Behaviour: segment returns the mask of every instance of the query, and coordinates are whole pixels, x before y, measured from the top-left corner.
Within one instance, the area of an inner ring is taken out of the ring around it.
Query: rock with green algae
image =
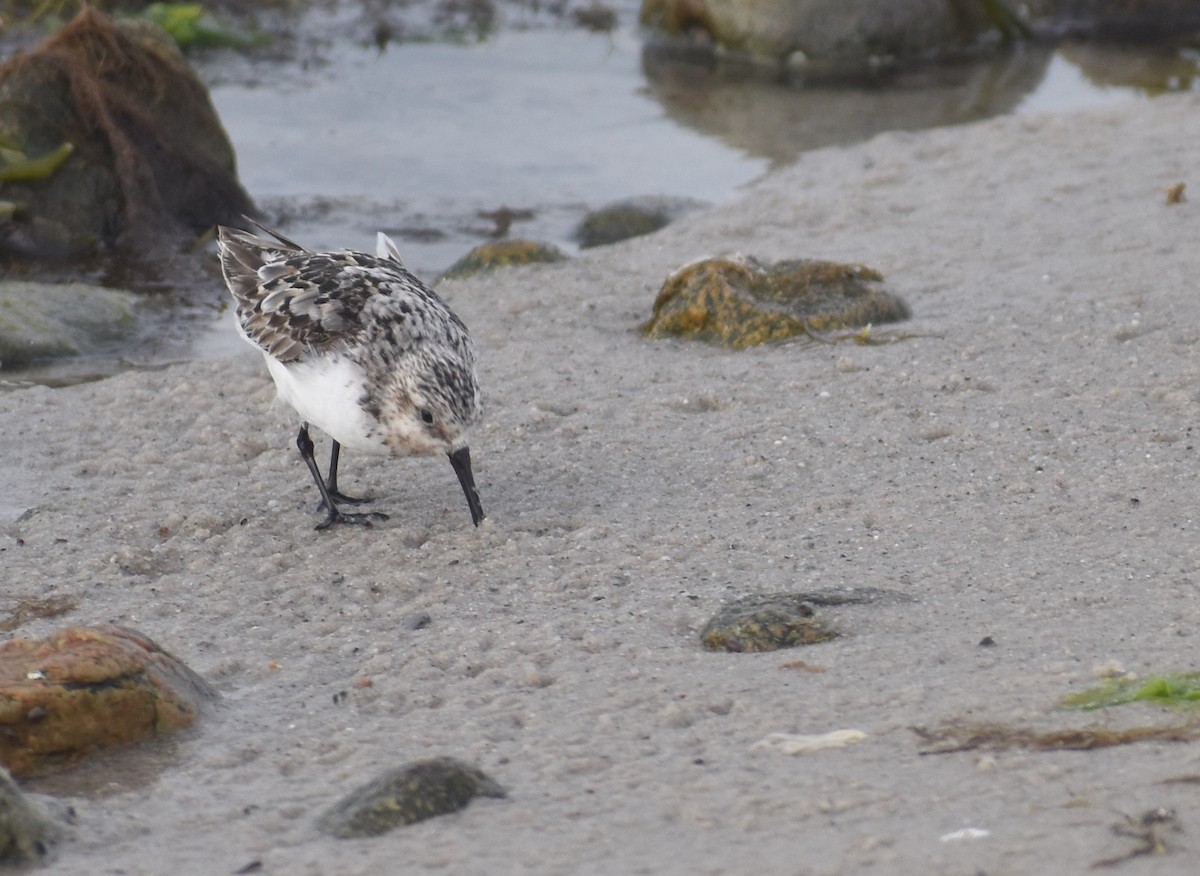
[[[840,588],[836,587],[806,592],[751,593],[720,609],[701,631],[701,642],[707,649],[734,652],[768,651],[823,642],[838,637],[838,633],[817,618],[816,607],[830,607],[879,603],[894,604],[911,602],[913,598],[901,592],[871,587]]]
[[[204,702],[216,694],[183,663],[137,631],[110,625],[65,628],[41,640],[18,638],[0,644],[0,763],[18,777],[35,775],[76,762],[96,750],[182,729],[193,724]]]
[[[882,288],[882,274],[866,266],[813,260],[785,260],[767,266],[748,256],[703,259],[678,269],[664,282],[655,302],[651,318],[643,328],[644,336],[655,339],[674,336],[697,339],[737,349],[784,340],[799,335],[817,335],[834,330],[903,320],[911,316],[908,306],[897,296]]]
[[[528,264],[557,262],[566,260],[570,257],[555,245],[530,240],[515,238],[488,242],[475,247],[451,266],[438,280],[459,279],[502,268]]]
[[[394,828],[463,809],[475,796],[505,797],[504,789],[480,770],[448,756],[407,764],[387,772],[347,795],[322,815],[318,822],[319,830],[336,837],[349,838],[381,835]]]
[[[131,336],[137,327],[136,312],[139,298],[131,292],[79,283],[56,284],[26,281],[0,281],[0,369],[22,367],[37,359],[99,352]]]

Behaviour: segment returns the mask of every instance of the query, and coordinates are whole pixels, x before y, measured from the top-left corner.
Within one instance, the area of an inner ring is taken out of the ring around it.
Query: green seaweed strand
[[[0,182],[34,181],[46,179],[53,175],[74,151],[74,145],[69,142],[65,142],[54,150],[37,158],[18,159],[0,166]]]
[[[1154,702],[1165,705],[1190,705],[1200,701],[1200,672],[1187,672],[1154,677],[1139,684],[1136,680],[1115,680],[1094,688],[1066,697],[1063,702],[1066,707],[1084,710],[1091,710],[1140,701]]]
[[[1017,38],[1031,39],[1033,35],[1032,29],[1002,0],[980,0],[980,4],[988,18],[1006,42],[1011,42]]]

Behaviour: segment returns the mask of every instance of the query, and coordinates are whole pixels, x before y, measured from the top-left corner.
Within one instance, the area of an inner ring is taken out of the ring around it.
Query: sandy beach
[[[1060,699],[1119,669],[1142,675],[1198,668],[1197,422],[1200,411],[1200,181],[1196,177],[1200,98],[1175,95],[1082,114],[1012,117],[813,152],[722,206],[645,237],[558,263],[443,284],[440,291],[470,327],[480,350],[488,415],[470,445],[487,521],[476,530],[446,460],[343,458],[342,489],[374,495],[391,520],[374,528],[314,532],[316,492],[294,448],[295,426],[255,352],[63,389],[32,388],[0,395],[0,440],[15,493],[1,499],[0,559],[6,597],[77,596],[79,608],[62,618],[25,623],[15,634],[37,636],[63,624],[116,623],[136,628],[182,658],[222,692],[221,704],[178,739],[109,755],[78,771],[28,784],[70,802],[79,820],[45,872],[128,874],[805,874],[1073,874],[1139,845],[1112,825],[1163,806],[1183,830],[1162,833],[1167,852],[1114,864],[1116,873],[1193,873],[1200,840],[1196,784],[1200,744],[1152,742],[1088,751],[1003,750],[932,754],[912,727],[988,722],[1035,730],[1177,724],[1188,715],[1140,703],[1088,714],[1060,709]],[[808,257],[865,263],[881,271],[914,312],[894,344],[790,344],[740,353],[637,335],[668,272],[698,257],[739,252],[767,260]],[[334,840],[315,831],[316,817],[342,794],[394,765],[444,754],[478,765],[509,794],[370,840]],[[799,650],[761,654],[707,653],[697,632],[723,604],[747,592],[884,587],[913,601],[825,610],[843,637]],[[755,744],[772,733],[813,734],[848,729],[867,734],[856,744],[793,756]],[[1195,198],[1169,206],[1163,189],[1182,181]]]

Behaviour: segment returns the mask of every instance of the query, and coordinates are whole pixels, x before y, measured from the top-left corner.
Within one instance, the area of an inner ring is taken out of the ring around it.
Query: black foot
[[[334,509],[324,520],[314,528],[319,531],[327,529],[336,524],[348,524],[369,527],[373,525],[373,521],[381,521],[389,519],[388,515],[381,512],[357,513],[345,513]]]
[[[370,503],[374,501],[374,497],[354,497],[348,496],[335,489],[329,489],[329,494],[336,504],[349,504],[353,505],[366,504]],[[326,510],[326,504],[323,498],[317,506],[318,511]]]

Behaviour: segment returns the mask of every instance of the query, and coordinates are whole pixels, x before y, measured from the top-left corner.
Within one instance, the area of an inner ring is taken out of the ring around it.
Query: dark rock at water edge
[[[29,161],[66,152],[61,161],[6,181],[2,195],[8,208],[0,213],[0,253],[44,259],[118,252],[138,258],[173,252],[218,222],[231,222],[244,213],[256,213],[253,203],[236,179],[234,153],[205,89],[169,37],[161,29],[145,21],[114,22],[86,5],[79,15],[50,38],[0,65],[0,139],[10,152]]]
[[[620,200],[585,215],[574,236],[582,248],[596,247],[651,233],[664,227],[684,215],[707,206],[704,202],[688,198],[676,198],[660,196],[648,196]]]
[[[449,279],[460,279],[498,269],[526,264],[549,263],[567,260],[569,256],[555,245],[524,239],[515,238],[484,243],[474,248],[448,268],[438,281]]]
[[[94,751],[185,728],[194,722],[205,702],[216,696],[209,686],[178,659],[138,632],[115,626],[69,627],[42,639],[12,639],[0,645],[0,763],[17,776],[34,775],[73,764]]]
[[[901,299],[882,288],[882,275],[866,266],[810,260],[786,260],[767,266],[750,257],[704,259],[678,269],[666,280],[655,301],[652,315],[642,332],[650,338],[681,336],[739,349],[802,335],[815,336],[834,330],[908,319],[910,311]]]
[[[318,821],[318,828],[325,833],[341,838],[374,836],[385,833],[391,829],[462,809],[476,796],[505,797],[504,789],[480,770],[448,756],[407,764],[383,774],[364,786],[347,795],[322,815]]]

